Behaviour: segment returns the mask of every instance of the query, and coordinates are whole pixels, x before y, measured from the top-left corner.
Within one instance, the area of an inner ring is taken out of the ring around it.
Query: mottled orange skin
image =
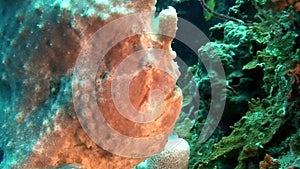
[[[282,10],[291,5],[293,5],[295,11],[298,12],[300,11],[300,1],[298,0],[271,0],[271,1],[273,4],[273,9],[276,10]]]

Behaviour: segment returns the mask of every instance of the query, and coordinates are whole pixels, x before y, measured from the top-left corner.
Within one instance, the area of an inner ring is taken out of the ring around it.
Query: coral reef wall
[[[278,168],[299,167],[299,140],[294,140],[299,138],[299,85],[298,81],[299,59],[299,14],[294,4],[287,4],[279,10],[272,1],[249,1],[237,0],[235,5],[229,11],[229,15],[243,20],[246,24],[229,21],[217,24],[210,29],[212,42],[202,46],[199,50],[199,55],[212,56],[218,55],[222,61],[226,73],[227,83],[227,101],[223,116],[218,128],[207,142],[200,144],[198,140],[199,133],[205,120],[210,98],[209,78],[201,61],[197,66],[195,72],[202,100],[200,102],[200,115],[198,112],[198,120],[187,139],[191,146],[190,168],[234,168],[238,169],[261,168]]]

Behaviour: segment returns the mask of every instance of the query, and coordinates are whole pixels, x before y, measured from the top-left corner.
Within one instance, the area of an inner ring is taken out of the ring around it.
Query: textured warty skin
[[[2,8],[0,28],[2,63],[0,67],[2,77],[1,86],[1,101],[7,103],[2,105],[1,110],[0,125],[1,147],[4,151],[4,158],[0,168],[17,168],[15,169],[73,167],[89,169],[132,168],[146,158],[122,157],[100,147],[84,130],[85,125],[95,124],[95,132],[97,128],[97,118],[92,114],[82,115],[74,109],[73,85],[74,68],[81,50],[87,46],[89,40],[97,30],[112,21],[123,16],[140,12],[154,12],[155,0],[145,1],[115,1],[87,0],[61,1],[40,1],[36,0],[15,2],[0,0],[0,4]],[[173,60],[176,56],[171,47],[172,40],[175,35],[177,18],[176,14],[170,17],[160,16],[153,31],[164,31],[171,35],[170,37],[139,34],[125,38],[112,47],[105,55],[96,73],[93,85],[98,107],[111,127],[123,134],[133,138],[150,137],[168,130],[166,134],[170,134],[180,111],[182,98],[181,90],[176,85],[176,81],[180,73],[176,64]],[[118,106],[125,109],[129,102],[139,113],[148,113],[157,117],[149,123],[137,123],[125,118],[120,114],[113,100],[115,94],[112,89],[117,90],[122,90],[122,83],[130,78],[130,73],[118,72],[118,66],[132,54],[141,50],[145,50],[128,60],[132,60],[131,69],[140,69],[138,73],[131,77],[131,81],[128,85],[128,97],[118,101]],[[164,54],[157,55],[148,51],[151,48],[165,50]],[[162,136],[162,140],[155,145],[163,148],[168,139]],[[78,119],[83,117],[89,120],[89,124],[80,123]],[[88,86],[80,85],[75,89],[83,92]],[[158,64],[169,72],[156,68]],[[123,146],[114,145],[121,149],[127,145],[125,141]],[[145,22],[152,22],[151,18],[146,18]],[[89,60],[90,55],[85,55],[85,59]]]

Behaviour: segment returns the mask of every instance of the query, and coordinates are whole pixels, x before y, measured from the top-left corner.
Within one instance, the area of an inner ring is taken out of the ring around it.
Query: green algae
[[[216,4],[216,0],[207,0],[206,5],[213,11],[215,8]],[[205,20],[206,21],[212,20],[211,19],[213,16],[214,15],[208,12],[209,11],[204,10],[203,13]]]

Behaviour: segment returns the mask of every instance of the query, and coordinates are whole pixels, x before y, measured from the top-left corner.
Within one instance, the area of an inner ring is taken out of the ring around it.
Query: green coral
[[[288,126],[294,125],[292,119],[299,116],[299,102],[288,101],[288,96],[291,91],[292,78],[287,78],[286,73],[291,69],[290,64],[299,59],[298,54],[294,51],[295,39],[298,36],[295,30],[290,28],[290,11],[285,11],[275,12],[269,10],[259,9],[255,17],[257,22],[251,26],[247,27],[240,25],[231,25],[230,21],[223,24],[219,24],[217,29],[212,28],[211,31],[223,31],[225,37],[215,42],[211,43],[216,49],[224,65],[228,80],[228,99],[231,104],[235,94],[240,97],[241,93],[234,86],[230,86],[231,78],[234,78],[241,83],[244,76],[250,72],[255,74],[258,70],[262,70],[263,74],[262,80],[263,84],[261,87],[266,94],[258,97],[246,93],[247,97],[251,97],[248,101],[248,110],[231,128],[232,130],[229,135],[223,136],[221,130],[217,130],[209,141],[201,145],[197,144],[191,138],[192,148],[198,148],[197,153],[193,153],[196,157],[193,168],[203,169],[204,168],[222,168],[230,158],[235,158],[236,162],[235,169],[245,169],[250,163],[259,169],[259,161],[263,161],[264,153],[278,154],[274,158],[285,158],[284,150],[288,154],[299,154],[300,150],[300,146],[299,141],[300,137],[299,130],[296,134],[288,130],[283,136],[274,139],[274,135],[279,133]],[[287,164],[279,160],[282,166],[292,165],[292,161]],[[194,128],[201,128],[203,124],[197,123]],[[258,4],[262,5],[266,2],[261,0]],[[297,161],[297,156],[292,159]],[[229,47],[234,45],[234,48]]]
[[[300,137],[300,129],[292,138],[290,144],[291,149],[296,155],[300,155],[300,141],[299,143]]]

